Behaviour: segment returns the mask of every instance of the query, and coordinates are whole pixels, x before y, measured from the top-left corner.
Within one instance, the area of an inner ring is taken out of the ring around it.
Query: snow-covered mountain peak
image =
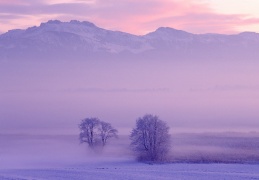
[[[157,29],[157,30],[146,35],[144,36],[148,39],[152,40],[167,41],[165,42],[177,41],[185,41],[183,42],[189,41],[187,42],[192,41],[192,40],[195,35],[184,31],[175,29],[168,27],[161,27]]]
[[[169,27],[160,27],[154,32],[168,33],[184,33],[182,32],[187,33],[184,31],[180,30]]]
[[[246,31],[238,34],[244,36],[249,35],[259,35],[259,33]]]
[[[207,34],[200,34],[198,35],[175,29],[168,27],[160,27],[155,31],[143,36],[138,36],[124,32],[107,30],[96,26],[95,24],[85,21],[81,22],[76,20],[72,20],[68,22],[62,22],[58,20],[51,20],[38,26],[31,27],[25,30],[11,30],[4,34],[0,35],[0,58],[18,57],[22,56],[33,57],[41,57],[49,58],[49,56],[76,56],[82,58],[90,54],[98,55],[103,54],[139,54],[147,54],[151,57],[155,56],[160,57],[162,52],[174,56],[182,56],[191,52],[191,54],[198,56],[211,56],[211,54],[226,54],[226,52],[234,52],[233,57],[237,51],[243,52],[242,55],[255,53],[259,52],[259,34],[257,33],[246,32],[235,35]],[[205,48],[208,53],[204,53]],[[65,51],[67,55],[63,55]]]
[[[160,27],[155,31],[150,33],[145,36],[146,37],[149,39],[154,39],[167,40],[171,40],[188,39],[192,38],[193,34],[180,30],[174,29],[175,28],[165,27]]]
[[[83,25],[88,27],[97,28],[97,27],[94,23],[87,21],[81,21],[83,22],[76,20],[72,20],[68,23],[76,25]]]
[[[69,22],[62,22],[58,20],[51,20],[45,23],[41,23],[41,26],[40,24],[39,29],[50,31],[59,31],[75,33],[82,31],[82,29],[84,29],[88,31],[92,29],[93,31],[101,28],[99,28],[92,23],[90,22],[85,21],[81,22],[76,20],[72,20]]]
[[[237,35],[247,40],[256,41],[258,41],[259,43],[259,33],[251,32],[243,32]]]
[[[49,21],[42,23],[41,23],[39,27],[42,28],[46,27],[47,26],[53,26],[62,24],[62,22],[58,20],[49,20]],[[29,27],[28,29],[30,29]]]
[[[62,22],[58,20],[49,20],[49,21],[45,23],[41,23],[44,24],[61,24]]]

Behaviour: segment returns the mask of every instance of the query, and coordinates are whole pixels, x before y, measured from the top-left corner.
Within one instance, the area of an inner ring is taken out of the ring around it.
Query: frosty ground
[[[31,180],[29,179],[39,180],[48,179],[52,180],[60,179],[69,180],[73,179],[77,180],[84,179],[218,179],[259,179],[259,157],[258,153],[259,141],[258,134],[176,134],[172,136],[173,145],[172,150],[172,162],[163,164],[153,164],[137,162],[129,149],[129,143],[128,136],[123,137],[110,143],[105,150],[98,152],[90,152],[86,145],[79,144],[77,135],[62,135],[55,136],[49,135],[0,135],[0,180]]]
[[[81,179],[218,179],[259,179],[259,165],[239,164],[192,164],[184,163],[186,164],[179,163],[167,164],[153,165],[134,162],[136,161],[118,159],[116,160],[112,159],[104,161],[85,164],[74,166],[58,168],[26,169],[18,169],[0,170],[0,179],[7,180],[14,179],[18,180],[23,179],[62,179],[66,180],[76,179],[80,180]]]

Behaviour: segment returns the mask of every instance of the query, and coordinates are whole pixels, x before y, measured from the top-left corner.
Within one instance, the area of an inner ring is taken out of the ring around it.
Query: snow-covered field
[[[217,180],[222,179],[259,179],[259,165],[237,164],[178,164],[180,163],[170,164],[152,165],[134,162],[135,161],[114,159],[114,160],[105,161],[90,163],[74,166],[69,167],[53,168],[31,169],[23,169],[1,170],[0,173],[0,179],[7,180],[13,179],[17,180],[24,179],[36,179],[34,180],[43,179],[48,179],[52,180],[59,179],[69,180],[78,179],[78,180],[95,179],[148,179],[146,180],[155,179],[213,179]]]
[[[0,180],[43,180],[48,179],[52,180],[60,179],[65,180],[90,179],[190,179],[259,179],[258,142],[258,135],[235,135],[231,134],[211,135],[206,134],[190,135],[178,135],[174,136],[173,141],[172,158],[174,162],[165,164],[149,164],[136,162],[129,150],[128,146],[129,142],[127,137],[121,137],[119,140],[111,142],[102,152],[95,153],[88,150],[85,145],[80,145],[76,136],[43,136],[21,135],[0,135]]]

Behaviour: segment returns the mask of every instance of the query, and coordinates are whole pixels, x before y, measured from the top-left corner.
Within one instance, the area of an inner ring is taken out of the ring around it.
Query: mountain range
[[[178,58],[210,58],[214,59],[227,58],[239,59],[250,58],[255,59],[259,57],[259,34],[252,32],[245,32],[238,34],[231,35],[213,34],[194,34],[179,30],[167,27],[159,27],[156,31],[140,36],[118,31],[112,31],[101,28],[90,22],[82,22],[74,20],[67,22],[62,22],[58,20],[51,20],[37,27],[35,26],[24,30],[12,30],[0,35],[0,60],[19,59],[54,59],[61,58],[72,59],[70,58],[79,59],[108,58],[153,58],[163,58],[167,59]]]

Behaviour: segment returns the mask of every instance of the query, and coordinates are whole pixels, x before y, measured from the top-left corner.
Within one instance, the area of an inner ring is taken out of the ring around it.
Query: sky
[[[98,26],[108,29],[114,30],[118,30],[134,34],[141,35],[153,31],[159,27],[170,27],[183,30],[194,33],[220,33],[229,34],[247,31],[259,32],[259,0],[141,0],[143,1],[135,0],[0,0],[0,34],[6,32],[11,29],[23,29],[32,26],[38,26],[41,22],[45,22],[51,19],[57,19],[63,21],[69,21],[74,19],[82,21],[89,21],[94,23]]]

